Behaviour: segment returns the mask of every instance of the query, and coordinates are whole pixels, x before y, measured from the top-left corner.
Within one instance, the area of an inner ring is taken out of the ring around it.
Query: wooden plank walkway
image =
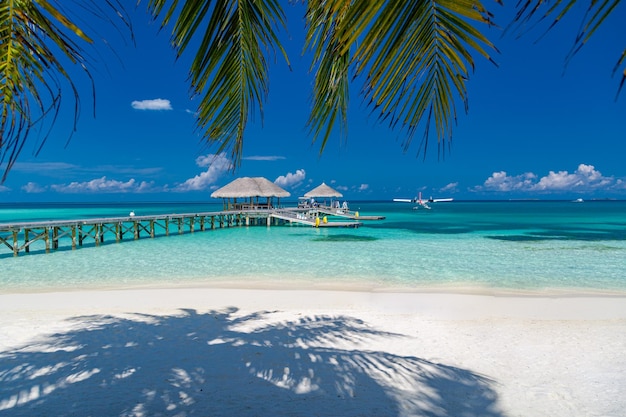
[[[328,215],[342,217],[354,220],[358,220],[362,221],[369,220],[381,220],[385,219],[385,216],[371,215],[362,215],[357,211],[353,211],[345,209],[339,208],[334,208],[327,206],[317,206],[316,210],[323,214]]]
[[[152,238],[159,236],[169,236],[172,231],[179,234],[236,226],[298,224],[313,227],[359,227],[363,223],[355,221],[344,222],[338,221],[325,221],[326,217],[319,216],[323,212],[294,209],[257,209],[259,210],[171,214],[66,220],[57,220],[30,222],[0,223],[0,246],[7,246],[14,257],[22,252],[29,253],[32,245],[43,240],[43,249],[46,253],[64,246],[73,250],[88,242],[98,246],[112,237],[117,243],[129,238],[136,240],[144,236]]]
[[[318,215],[310,215],[307,211],[295,210],[274,210],[271,215],[272,217],[284,220],[293,223],[297,223],[315,227],[350,227],[355,228],[361,226],[362,222],[352,221],[348,222],[342,221],[325,221]]]

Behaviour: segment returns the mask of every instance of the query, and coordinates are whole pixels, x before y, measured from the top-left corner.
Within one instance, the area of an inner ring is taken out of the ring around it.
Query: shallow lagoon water
[[[530,202],[455,202],[434,203],[431,210],[412,210],[413,204],[382,202],[360,202],[350,204],[363,215],[384,215],[385,220],[367,221],[359,228],[314,228],[302,226],[258,226],[226,228],[115,243],[111,235],[99,248],[90,243],[74,251],[67,248],[46,254],[38,241],[31,253],[13,257],[8,247],[0,248],[0,292],[42,291],[135,286],[188,286],[235,285],[245,287],[357,288],[372,290],[412,290],[456,288],[485,291],[626,292],[626,202],[592,201],[583,203],[534,201]],[[131,204],[112,204],[0,205],[0,222],[127,216],[131,209],[138,215],[219,211],[220,205],[213,203],[141,203]]]

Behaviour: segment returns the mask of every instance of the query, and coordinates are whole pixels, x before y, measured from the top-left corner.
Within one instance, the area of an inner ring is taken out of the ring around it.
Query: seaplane
[[[423,193],[419,192],[418,196],[412,199],[394,198],[393,201],[396,202],[404,202],[416,204],[413,208],[415,210],[422,208],[422,209],[426,209],[430,210],[431,208],[428,203],[443,202],[449,202],[454,200],[451,198],[441,198],[435,199],[431,197],[427,200],[422,200],[422,194]]]

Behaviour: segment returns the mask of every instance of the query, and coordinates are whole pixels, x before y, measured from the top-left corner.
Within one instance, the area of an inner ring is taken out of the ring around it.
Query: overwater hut
[[[223,198],[224,210],[241,210],[268,209],[274,207],[273,198],[277,199],[277,205],[280,205],[280,197],[289,197],[290,193],[267,179],[263,177],[242,177],[235,180],[221,188],[215,191],[211,195],[212,198]],[[258,200],[265,199],[265,202]]]
[[[323,182],[323,183],[315,188],[304,194],[305,198],[314,200],[318,198],[322,198],[325,199],[330,198],[330,206],[333,206],[333,199],[338,198],[336,199],[343,197],[343,194],[334,189]]]

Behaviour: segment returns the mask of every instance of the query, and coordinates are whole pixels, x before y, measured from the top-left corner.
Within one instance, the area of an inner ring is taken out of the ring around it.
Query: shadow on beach
[[[136,314],[125,317],[97,316],[72,318],[73,330],[32,341],[27,346],[0,354],[0,416],[54,415],[59,416],[423,416],[502,416],[496,405],[497,398],[489,380],[470,371],[427,361],[416,357],[405,357],[384,352],[335,347],[353,345],[366,346],[368,340],[398,338],[404,336],[376,330],[359,320],[348,316],[312,316],[293,321],[267,322],[272,312],[260,312],[243,316],[233,309],[200,314],[193,310],[184,310],[178,315],[159,316]]]

